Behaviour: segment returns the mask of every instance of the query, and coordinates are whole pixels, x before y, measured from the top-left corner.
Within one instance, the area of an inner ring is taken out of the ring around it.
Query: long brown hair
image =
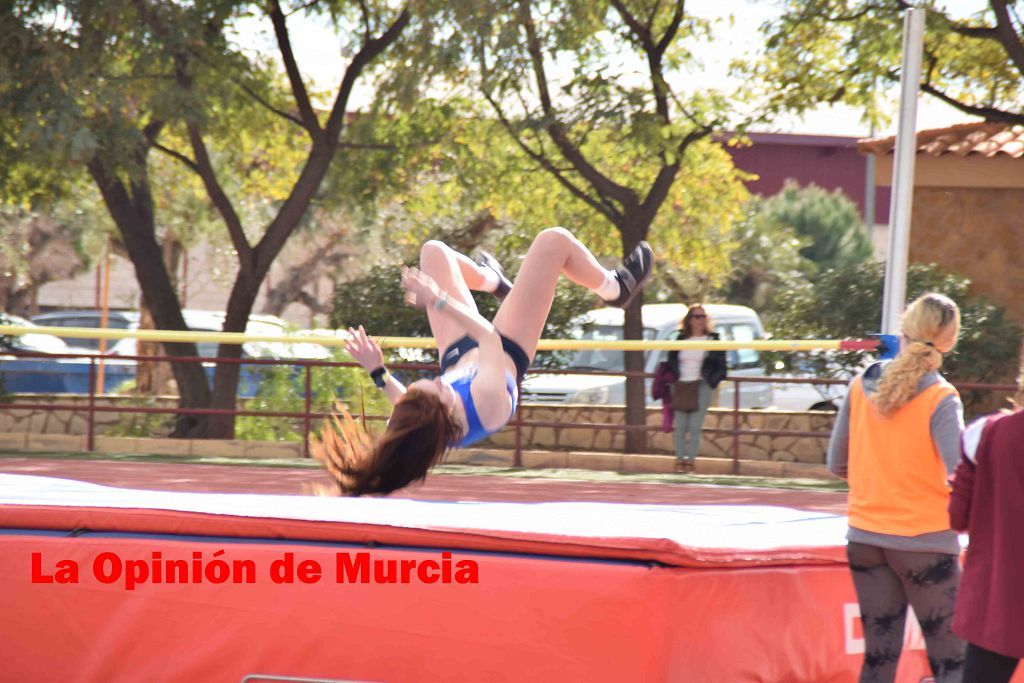
[[[326,420],[320,436],[310,436],[310,450],[334,478],[340,495],[357,496],[372,493],[389,493],[425,478],[429,469],[438,462],[445,451],[462,437],[462,429],[436,394],[411,389],[396,403],[384,434],[376,439],[369,434],[363,425],[357,424],[345,408],[339,405],[339,413]]]
[[[706,309],[702,304],[693,304],[688,308],[687,312],[681,322],[680,327],[681,332],[679,336],[680,339],[687,339],[693,336],[693,317],[695,309],[701,310],[705,315],[705,334],[710,335],[713,330],[713,326],[711,318]]]

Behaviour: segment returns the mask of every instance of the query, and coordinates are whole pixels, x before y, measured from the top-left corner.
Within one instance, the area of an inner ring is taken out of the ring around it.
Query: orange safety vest
[[[947,396],[958,395],[955,388],[943,380],[931,385],[890,416],[882,416],[865,394],[859,376],[851,386],[848,480],[849,485],[848,514],[850,526],[865,531],[902,536],[913,536],[950,529],[948,509],[950,494],[947,471],[931,437],[930,420],[939,403]]]

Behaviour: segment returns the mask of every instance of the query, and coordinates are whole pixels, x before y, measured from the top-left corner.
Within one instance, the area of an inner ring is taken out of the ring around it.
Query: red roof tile
[[[954,154],[961,156],[975,154],[991,157],[1001,154],[1014,158],[1024,157],[1024,125],[1015,125],[1003,123],[980,122],[955,125],[947,128],[920,131],[917,135],[917,149],[919,153],[937,157],[946,154]],[[858,150],[863,153],[879,155],[892,154],[895,143],[895,136],[883,138],[866,139],[858,143]]]

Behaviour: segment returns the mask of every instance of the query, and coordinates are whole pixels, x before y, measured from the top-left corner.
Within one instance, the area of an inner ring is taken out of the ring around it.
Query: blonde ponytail
[[[885,416],[892,415],[915,396],[919,381],[924,375],[941,367],[943,354],[952,350],[956,343],[960,327],[960,312],[954,301],[940,294],[928,293],[918,298],[908,306],[901,320],[901,331],[903,335],[903,347],[897,357],[887,367],[875,393],[871,397],[872,404]]]

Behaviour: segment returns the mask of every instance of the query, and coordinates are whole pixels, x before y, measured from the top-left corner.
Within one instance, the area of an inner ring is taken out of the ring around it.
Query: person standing
[[[672,404],[674,412],[674,440],[677,472],[688,472],[693,471],[701,440],[702,426],[711,402],[714,390],[727,375],[726,355],[724,351],[706,351],[702,349],[669,352],[667,363],[674,380],[672,387]],[[719,340],[719,335],[713,331],[713,324],[704,307],[698,304],[690,307],[683,319],[675,340],[702,341]]]
[[[957,392],[939,373],[943,356],[955,347],[960,329],[960,313],[956,304],[943,295],[927,293],[908,305],[901,320],[902,345],[896,359],[874,363],[853,381],[837,416],[828,449],[829,470],[849,481],[847,552],[849,565],[859,604],[866,644],[860,682],[893,682],[901,652],[908,603],[914,608],[924,636],[930,667],[937,683],[959,682],[963,673],[965,646],[950,628],[960,575],[958,536],[950,525],[948,510],[950,495],[948,480],[960,457],[960,436],[963,428],[962,405]]]
[[[1024,655],[1024,582],[1020,578],[1024,564],[1024,411],[1024,358],[1023,352],[1014,410],[978,419],[964,432],[962,443],[963,455],[956,471],[949,511],[952,528],[969,532],[970,539],[952,630],[967,641],[964,683],[1007,683]]]

